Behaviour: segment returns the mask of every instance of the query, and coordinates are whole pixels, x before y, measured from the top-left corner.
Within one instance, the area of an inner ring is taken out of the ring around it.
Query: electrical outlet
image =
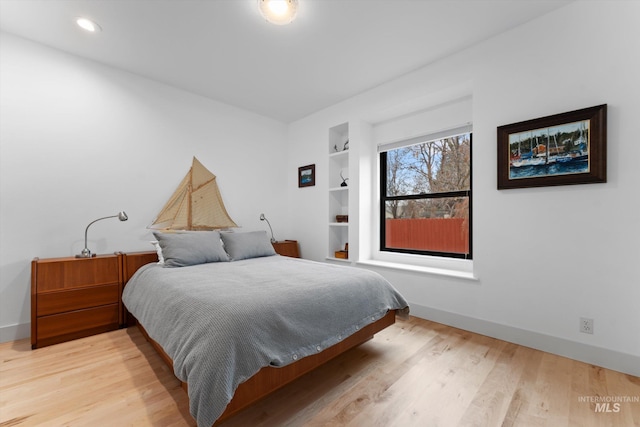
[[[593,334],[594,332],[594,320],[590,318],[586,318],[582,317],[580,319],[580,332],[582,333]]]

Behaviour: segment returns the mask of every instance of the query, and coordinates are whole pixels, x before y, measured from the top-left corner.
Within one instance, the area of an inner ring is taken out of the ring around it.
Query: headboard
[[[147,251],[143,252],[139,252],[123,253],[123,284],[125,285],[137,270],[144,265],[151,263],[158,262],[158,257],[156,251]]]

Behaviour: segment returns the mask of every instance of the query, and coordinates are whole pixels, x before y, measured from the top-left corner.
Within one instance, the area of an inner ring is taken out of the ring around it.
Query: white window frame
[[[413,254],[383,251],[380,250],[380,210],[381,201],[379,184],[381,169],[379,152],[393,149],[458,134],[473,132],[473,127],[471,123],[466,124],[434,132],[421,136],[388,143],[378,144],[375,159],[376,169],[375,194],[372,209],[372,243],[371,259],[364,259],[359,261],[361,264],[425,273],[463,278],[475,280],[473,269],[473,260],[420,254]]]

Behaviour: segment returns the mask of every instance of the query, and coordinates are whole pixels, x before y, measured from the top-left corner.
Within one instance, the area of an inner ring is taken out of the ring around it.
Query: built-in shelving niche
[[[349,152],[348,148],[349,134],[349,127],[348,122],[329,128],[328,147],[329,145],[329,168],[328,172],[329,186],[328,195],[329,201],[328,224],[328,253],[327,258],[334,260],[348,261],[348,257],[345,259],[336,257],[336,251],[345,250],[347,244],[349,239],[349,222],[338,222],[335,216],[342,215],[349,215],[349,188],[348,184],[349,172]],[[344,179],[348,186],[343,186]]]

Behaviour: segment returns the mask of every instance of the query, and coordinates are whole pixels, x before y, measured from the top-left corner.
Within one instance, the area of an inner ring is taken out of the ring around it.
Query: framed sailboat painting
[[[606,182],[606,168],[607,104],[497,127],[498,155],[498,189],[504,189]]]
[[[304,166],[298,168],[298,187],[302,187],[315,186],[315,163],[310,165]]]

